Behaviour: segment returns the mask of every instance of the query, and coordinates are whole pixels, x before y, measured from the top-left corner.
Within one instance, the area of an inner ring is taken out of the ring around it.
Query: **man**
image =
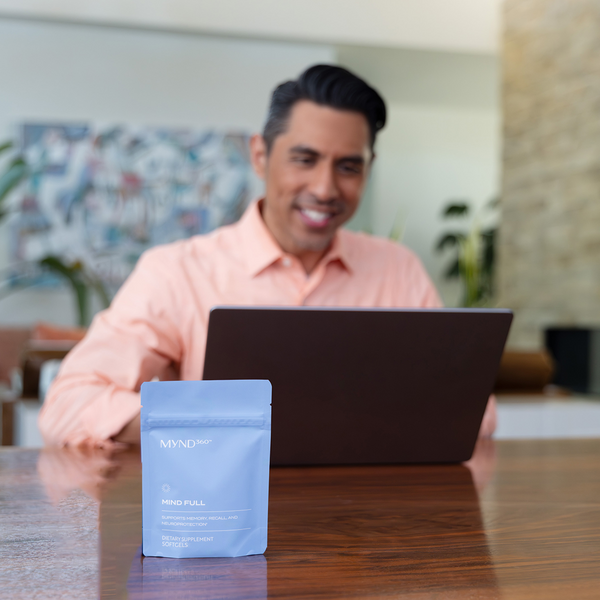
[[[140,385],[154,378],[196,380],[202,376],[209,311],[213,305],[256,305],[388,307],[438,307],[442,303],[418,259],[408,249],[388,241],[339,229],[358,208],[374,156],[373,149],[377,133],[385,124],[386,108],[380,95],[352,73],[335,66],[317,65],[304,72],[297,81],[285,82],[275,89],[263,134],[251,139],[251,156],[254,169],[265,182],[265,197],[250,205],[240,222],[208,234],[153,249],[144,254],[108,309],[96,317],[85,339],[69,354],[49,392],[38,423],[47,443],[106,446],[116,442],[139,443]],[[495,426],[495,410],[491,401],[480,433],[490,435]]]

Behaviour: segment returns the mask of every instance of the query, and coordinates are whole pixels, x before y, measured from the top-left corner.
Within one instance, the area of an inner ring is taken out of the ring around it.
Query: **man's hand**
[[[496,400],[494,395],[492,394],[489,399],[482,421],[479,432],[479,438],[490,438],[496,429],[497,425],[497,419]]]
[[[113,437],[113,441],[135,445],[140,445],[140,414],[138,413],[134,419],[127,424],[117,435]]]

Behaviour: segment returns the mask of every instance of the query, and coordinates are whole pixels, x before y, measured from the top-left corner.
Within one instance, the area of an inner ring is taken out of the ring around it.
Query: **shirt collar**
[[[241,235],[242,249],[247,266],[249,276],[254,277],[271,265],[284,257],[285,253],[281,248],[265,224],[260,212],[259,203],[261,199],[251,202],[238,223],[239,231]],[[331,247],[319,264],[326,264],[337,260],[348,271],[352,272],[352,251],[347,239],[347,231],[338,231],[334,237]]]
[[[327,264],[336,261],[340,263],[345,269],[351,273],[354,271],[353,264],[352,265],[353,259],[352,247],[349,243],[348,232],[342,229],[341,229],[336,232],[330,248],[321,261],[321,264]]]

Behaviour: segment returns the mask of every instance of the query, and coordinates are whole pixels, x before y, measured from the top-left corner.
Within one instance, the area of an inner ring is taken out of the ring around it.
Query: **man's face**
[[[262,208],[262,214],[268,228],[285,251],[300,257],[307,253],[324,252],[330,244],[337,228],[349,220],[357,208],[366,183],[372,155],[370,147],[369,128],[366,118],[357,112],[339,110],[319,105],[309,101],[299,101],[292,108],[286,132],[275,138],[268,157],[262,136],[255,136],[252,141],[253,162],[257,174],[265,179],[266,193]]]

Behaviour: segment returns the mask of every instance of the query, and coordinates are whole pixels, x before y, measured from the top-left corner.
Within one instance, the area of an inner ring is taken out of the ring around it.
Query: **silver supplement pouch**
[[[268,496],[271,426],[271,383],[265,380],[189,381],[143,383],[141,390],[141,439],[143,494],[143,555],[149,556],[181,558],[190,557],[232,557],[264,553],[267,546]]]

